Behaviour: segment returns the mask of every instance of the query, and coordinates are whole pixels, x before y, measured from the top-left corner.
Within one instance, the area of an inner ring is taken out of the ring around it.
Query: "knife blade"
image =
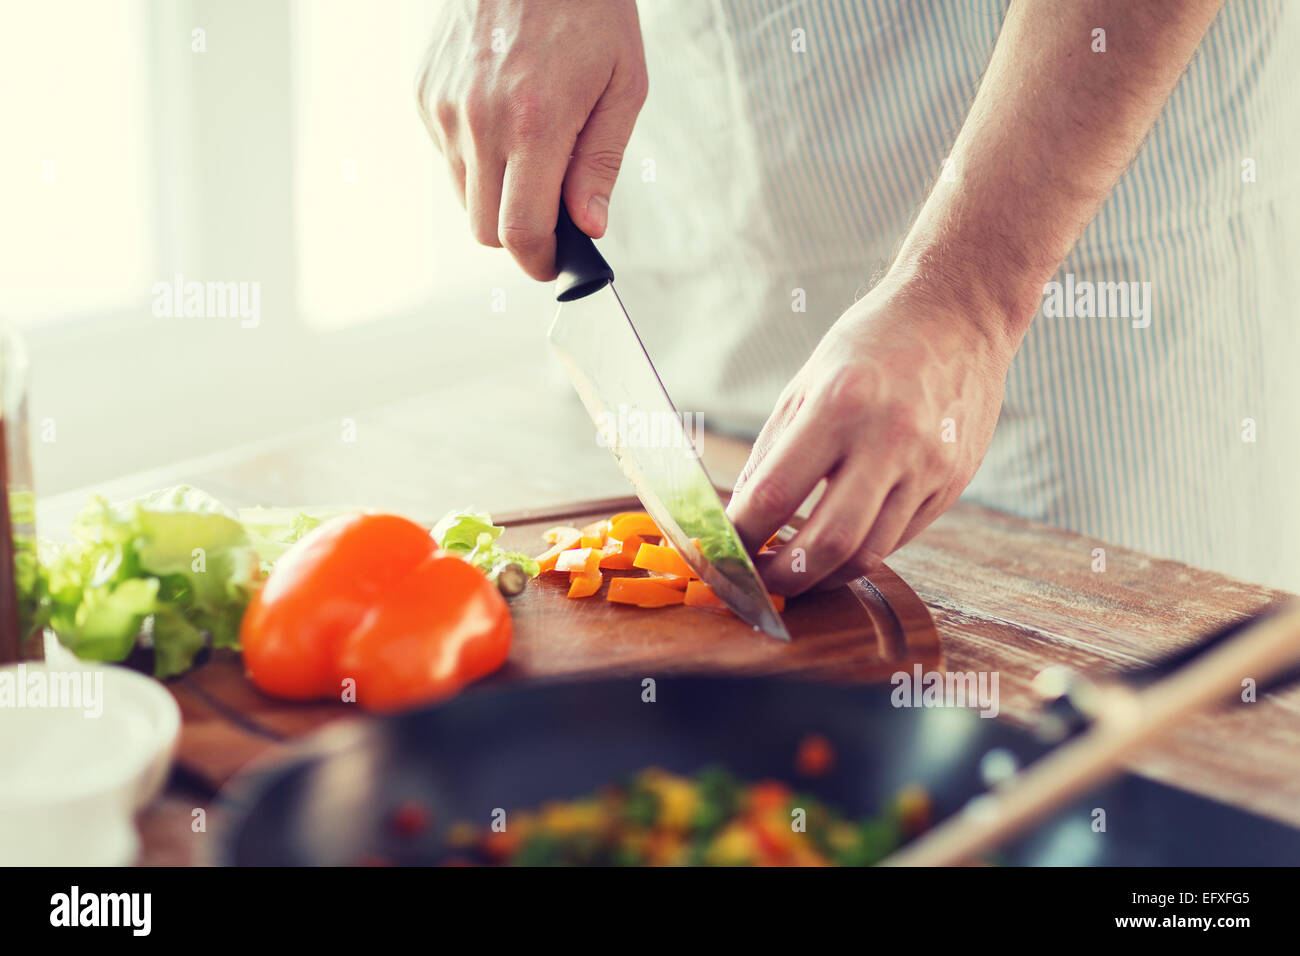
[[[687,564],[738,617],[767,634],[787,641],[791,638],[757,573],[640,338],[613,285],[614,274],[589,237],[576,227],[561,203],[556,231],[558,276],[555,295],[560,304],[548,336],[587,411],[646,510]]]

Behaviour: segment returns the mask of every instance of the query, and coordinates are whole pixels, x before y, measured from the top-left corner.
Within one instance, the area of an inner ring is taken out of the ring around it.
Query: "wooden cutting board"
[[[605,588],[589,599],[567,599],[567,576],[544,575],[510,601],[515,636],[508,664],[483,684],[583,677],[654,677],[679,673],[784,674],[800,678],[867,683],[887,680],[891,674],[920,664],[926,671],[942,669],[942,650],[930,611],[902,579],[886,567],[839,590],[792,599],[782,615],[793,639],[789,644],[760,634],[730,613],[680,606],[651,610],[612,604],[605,600]],[[271,755],[278,745],[358,712],[354,706],[340,703],[296,704],[264,696],[245,679],[238,654],[219,651],[208,662],[168,685],[182,707],[183,725],[178,760],[180,771],[207,787],[218,788],[250,760]],[[542,531],[558,524],[580,526],[617,512],[641,508],[635,497],[582,502],[573,506],[495,517],[507,529],[501,540],[505,546],[532,554],[546,549]]]

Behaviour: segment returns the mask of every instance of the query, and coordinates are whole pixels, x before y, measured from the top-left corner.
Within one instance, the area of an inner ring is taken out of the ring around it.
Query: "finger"
[[[797,418],[781,434],[745,488],[730,500],[727,511],[748,551],[756,551],[794,513],[817,485],[837,464],[838,449],[826,439],[825,430]]]
[[[894,550],[898,550],[912,540],[939,517],[947,508],[946,500],[949,504],[956,499],[955,495],[950,498],[940,492],[936,492],[926,499],[911,520],[896,544]]]
[[[885,559],[904,543],[906,532],[912,527],[934,496],[927,497],[912,492],[906,484],[900,484],[893,489],[882,505],[874,523],[854,556],[833,574],[828,576],[817,585],[819,589],[828,589],[840,586],[860,577],[867,576],[882,565]]]
[[[486,160],[482,162],[472,161],[468,164],[465,183],[466,205],[471,231],[476,241],[483,245],[498,248],[502,245],[498,235],[503,178],[505,169],[505,163]]]
[[[733,498],[737,495],[753,476],[777,440],[793,419],[801,403],[785,399],[779,399],[776,407],[765,423],[753,445],[745,465],[737,479],[733,489]]]
[[[462,205],[466,206],[465,183],[466,175],[465,165],[457,149],[456,140],[459,121],[455,108],[450,103],[442,102],[434,106],[432,114],[425,106],[421,97],[420,114],[431,140],[438,151],[444,158],[451,177],[453,188]]]
[[[577,139],[563,185],[564,199],[571,218],[587,235],[598,238],[604,235],[607,223],[609,200],[638,114],[646,96],[646,85],[643,72],[635,74],[625,70],[615,72],[608,87],[597,102]]]
[[[855,556],[870,531],[894,484],[892,476],[883,477],[878,462],[859,457],[837,471],[808,520],[791,541],[782,547],[764,580],[770,590],[790,596],[806,591],[843,566]]]
[[[462,207],[467,207],[467,170],[465,164],[455,152],[448,154],[447,164],[453,188]]]
[[[532,141],[506,160],[497,234],[501,242],[528,275],[541,282],[556,278],[555,255],[555,229],[558,218],[558,203],[570,151],[569,147]]]

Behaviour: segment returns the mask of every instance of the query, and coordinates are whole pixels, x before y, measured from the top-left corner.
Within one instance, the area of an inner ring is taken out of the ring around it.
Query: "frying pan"
[[[217,862],[238,865],[347,865],[376,859],[409,866],[445,862],[445,830],[458,820],[486,826],[494,809],[523,810],[552,799],[577,797],[650,765],[687,774],[708,765],[722,765],[744,780],[779,778],[856,818],[877,812],[906,784],[920,784],[929,791],[941,819],[987,788],[982,766],[1031,761],[1048,748],[1028,733],[961,708],[901,709],[890,704],[891,686],[854,686],[755,678],[667,677],[656,680],[654,702],[644,702],[640,679],[545,684],[473,691],[434,708],[327,728],[279,765],[236,781],[227,796],[229,814]],[[999,851],[992,861],[1010,865],[1293,865],[1300,861],[1300,831],[1133,775],[1125,775],[1058,812]],[[797,744],[810,732],[828,737],[837,755],[832,770],[816,779],[799,778],[794,769]],[[391,823],[396,809],[414,804],[429,810],[429,825],[419,833],[398,833]],[[1105,809],[1105,832],[1093,831],[1095,808]]]

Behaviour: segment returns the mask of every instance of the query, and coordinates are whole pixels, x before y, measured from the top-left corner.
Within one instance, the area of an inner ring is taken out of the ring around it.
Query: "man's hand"
[[[951,176],[940,177],[906,238],[887,279],[839,320],[783,394],[758,441],[729,510],[751,551],[787,520],[823,477],[828,485],[807,526],[761,570],[771,590],[793,595],[820,583],[839,583],[871,569],[950,506],[973,476],[989,444],[1000,406],[1007,368],[1041,301],[1042,289],[1130,163],[1223,0],[1071,0],[1017,0],[1008,10],[990,65],[948,160]]]
[[[886,281],[853,306],[836,323],[786,389],[758,439],[728,510],[751,551],[777,530],[825,476],[828,483],[811,516],[793,540],[758,565],[771,591],[793,596],[817,585],[837,586],[870,571],[951,505],[971,480],[989,445],[1000,408],[1013,343],[952,305],[943,304],[911,287]]]
[[[593,3],[556,0],[448,0],[442,11],[418,83],[420,111],[431,136],[448,162],[456,188],[468,212],[473,235],[480,244],[508,249],[526,272],[537,280],[556,277],[554,235],[560,193],[573,220],[585,233],[598,238],[605,232],[609,199],[627,142],[648,88],[639,24],[634,0],[603,0]]]

